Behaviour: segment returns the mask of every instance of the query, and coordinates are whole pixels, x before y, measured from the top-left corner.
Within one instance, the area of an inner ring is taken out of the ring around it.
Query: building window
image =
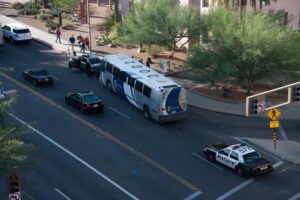
[[[202,0],[202,7],[209,7],[209,0]]]

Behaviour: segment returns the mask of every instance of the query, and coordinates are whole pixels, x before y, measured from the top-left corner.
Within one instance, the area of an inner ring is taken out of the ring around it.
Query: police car
[[[203,150],[208,160],[212,161],[212,162],[216,161],[235,170],[237,174],[241,176],[248,175],[259,175],[271,172],[273,171],[273,167],[270,161],[269,161],[264,158],[258,153],[255,150],[244,144],[236,144],[232,145],[224,144],[212,144],[206,146]]]

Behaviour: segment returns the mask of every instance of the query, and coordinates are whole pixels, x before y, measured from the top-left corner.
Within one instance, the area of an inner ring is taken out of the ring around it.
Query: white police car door
[[[216,160],[221,163],[231,168],[234,168],[236,165],[236,161],[231,158],[230,157],[231,150],[227,149],[222,149],[224,150],[219,151],[217,154]]]

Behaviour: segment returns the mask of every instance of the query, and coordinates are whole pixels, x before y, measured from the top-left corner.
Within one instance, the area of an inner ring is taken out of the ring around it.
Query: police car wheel
[[[236,169],[236,173],[240,176],[244,176],[244,171],[241,167],[237,167]]]

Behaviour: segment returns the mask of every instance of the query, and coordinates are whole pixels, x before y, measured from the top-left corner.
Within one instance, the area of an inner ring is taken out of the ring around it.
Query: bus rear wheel
[[[151,116],[150,111],[148,107],[149,106],[144,106],[143,110],[144,114],[144,117],[149,120],[151,119]]]

